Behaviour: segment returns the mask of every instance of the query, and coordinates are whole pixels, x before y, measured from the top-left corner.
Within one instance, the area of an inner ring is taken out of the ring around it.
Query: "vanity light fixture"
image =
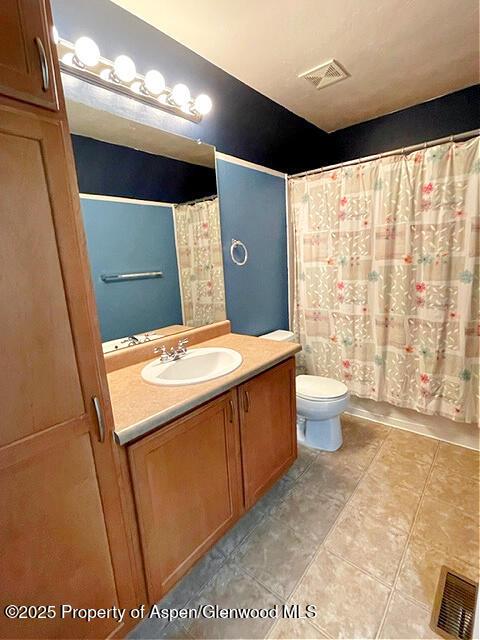
[[[90,37],[83,36],[76,41],[74,47],[74,52],[73,63],[82,68],[87,67],[94,67],[98,64],[100,57],[100,51],[96,43]]]
[[[188,87],[185,83],[177,83],[171,89],[167,85],[164,77],[157,69],[150,69],[144,76],[138,73],[134,61],[128,56],[124,54],[118,56],[113,62],[101,56],[98,45],[90,38],[86,36],[80,37],[74,44],[64,39],[58,37],[58,33],[54,27],[52,34],[52,38],[57,47],[61,70],[65,73],[110,90],[132,98],[194,122],[200,122],[212,109],[212,101],[208,95],[201,94],[193,98]]]

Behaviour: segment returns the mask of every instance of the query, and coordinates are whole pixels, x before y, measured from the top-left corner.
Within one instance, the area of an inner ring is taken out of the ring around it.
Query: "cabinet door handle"
[[[250,404],[249,392],[245,390],[244,395],[244,410],[247,414],[249,412]]]
[[[99,435],[99,440],[101,444],[105,441],[106,429],[103,413],[100,401],[97,396],[93,396],[92,399],[96,415],[98,427]]]
[[[42,41],[40,37],[35,37],[35,44],[36,44],[40,61],[41,70],[42,78],[42,88],[44,92],[48,91],[50,84],[49,71],[46,53],[45,48]]]
[[[232,400],[230,398],[229,403],[229,422],[232,423],[234,422],[234,405]]]

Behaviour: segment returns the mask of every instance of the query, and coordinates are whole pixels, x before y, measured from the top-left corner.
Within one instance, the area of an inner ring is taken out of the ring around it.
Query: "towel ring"
[[[230,252],[231,258],[234,263],[239,266],[244,266],[248,259],[248,253],[247,249],[245,245],[242,241],[238,240],[232,239],[231,243]],[[244,252],[243,260],[240,260],[235,257],[235,249],[238,247],[242,248]]]

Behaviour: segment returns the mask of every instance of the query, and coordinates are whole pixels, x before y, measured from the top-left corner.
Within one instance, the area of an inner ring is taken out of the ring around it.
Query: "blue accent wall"
[[[233,331],[240,334],[260,335],[276,329],[288,329],[288,290],[285,179],[251,168],[239,165],[217,158],[217,178],[220,201],[221,231],[225,278],[227,317],[231,322]],[[233,263],[230,256],[231,239],[238,239],[245,243],[248,250],[248,263],[244,266],[238,266]]]
[[[181,303],[172,211],[171,207],[81,198],[81,203],[101,331],[103,341],[109,340],[169,325],[182,323]],[[104,283],[101,279],[101,274],[145,271],[158,270],[163,272],[163,278],[128,282]]]

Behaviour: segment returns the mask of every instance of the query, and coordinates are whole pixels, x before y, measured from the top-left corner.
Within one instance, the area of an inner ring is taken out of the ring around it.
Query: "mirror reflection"
[[[215,152],[213,147],[138,124],[121,126],[109,115],[107,126],[103,123],[100,140],[99,123],[71,108],[69,116],[74,135],[74,147],[81,192],[83,183],[93,187],[94,193],[81,193],[81,204],[92,276],[95,291],[101,334],[105,353],[157,339],[187,329],[226,319],[219,208],[215,171]],[[117,195],[119,181],[129,196]],[[139,151],[143,140],[150,153]],[[137,149],[130,148],[134,140]]]

